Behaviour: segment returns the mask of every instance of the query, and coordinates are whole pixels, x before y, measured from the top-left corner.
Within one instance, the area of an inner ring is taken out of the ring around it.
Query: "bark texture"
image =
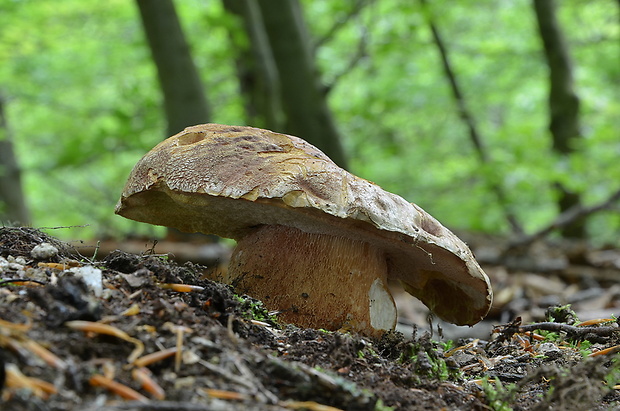
[[[575,141],[581,137],[579,117],[580,100],[575,90],[573,75],[573,66],[565,39],[556,17],[556,6],[554,0],[534,0],[533,5],[543,46],[544,55],[549,69],[549,106],[550,118],[549,129],[552,135],[553,145],[553,150],[562,157],[568,158],[575,150]],[[555,184],[559,192],[558,204],[561,212],[580,206],[581,199],[579,194],[571,191],[559,182]],[[585,234],[584,220],[577,220],[560,230],[564,236],[582,238]]]
[[[153,58],[157,68],[159,82],[163,93],[164,105],[168,126],[166,136],[174,135],[188,126],[209,122],[210,113],[201,81],[180,23],[172,0],[137,0],[142,23]]]
[[[338,165],[346,168],[346,159],[337,128],[328,106],[325,92],[315,65],[309,33],[304,21],[299,0],[258,0],[263,23],[278,72],[283,110],[286,117],[284,129],[276,130],[301,137],[322,150]]]
[[[255,126],[275,130],[280,130],[284,129],[279,79],[278,72],[264,26],[262,22],[262,14],[255,0],[222,0],[227,11],[240,18],[248,40],[246,44],[235,39],[235,35],[231,32],[231,38],[238,51],[236,62],[241,91],[245,96],[245,109],[247,117],[247,123]]]

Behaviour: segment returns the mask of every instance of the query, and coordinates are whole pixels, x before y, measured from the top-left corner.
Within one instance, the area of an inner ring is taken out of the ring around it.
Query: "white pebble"
[[[42,260],[52,258],[58,254],[58,249],[50,243],[44,242],[34,247],[31,251],[31,256],[36,259]]]
[[[27,264],[25,259],[24,258],[20,256],[16,257],[10,255],[8,256],[7,257],[7,261],[10,263],[12,263],[23,266]]]
[[[70,271],[74,272],[76,276],[78,276],[82,278],[86,284],[93,292],[95,296],[100,297],[103,291],[102,276],[102,271],[99,269],[92,266],[81,266],[83,267],[73,268]]]
[[[558,352],[562,350],[556,345],[552,343],[546,342],[547,343],[543,343],[538,347],[538,351],[542,354],[544,354],[552,352]]]

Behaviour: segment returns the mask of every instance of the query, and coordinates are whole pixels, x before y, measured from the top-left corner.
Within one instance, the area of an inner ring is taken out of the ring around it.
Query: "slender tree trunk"
[[[4,100],[0,95],[0,223],[16,223],[25,225],[30,223],[29,213],[25,201],[21,181],[21,173],[14,153],[12,141],[4,109]]]
[[[333,160],[342,167],[346,167],[346,158],[334,120],[328,106],[326,96],[314,60],[309,33],[304,21],[299,0],[258,0],[263,22],[278,71],[283,110],[286,116],[285,125],[283,131],[301,137],[320,148]]]
[[[137,0],[142,23],[146,36],[157,70],[159,82],[163,93],[164,106],[167,123],[166,137],[176,134],[188,126],[210,122],[210,111],[199,74],[193,61],[192,56],[172,0]],[[180,241],[189,241],[201,235],[182,233],[176,229],[168,228],[168,238]],[[217,241],[216,236],[206,236],[213,241]]]
[[[188,126],[208,122],[210,115],[207,102],[199,75],[195,66],[172,0],[137,0],[142,23],[153,58],[157,68],[159,82],[163,92],[165,112],[168,124],[167,131],[167,136],[175,134]]]
[[[552,135],[554,151],[561,156],[567,158],[575,151],[574,146],[575,141],[581,137],[579,118],[579,99],[574,89],[573,66],[569,54],[569,50],[556,18],[555,5],[554,0],[533,0],[533,6],[535,11],[540,35],[544,48],[544,53],[549,69],[549,79],[550,83],[549,102],[550,120],[549,129]],[[560,183],[555,183],[560,195],[558,203],[561,212],[580,206],[581,200],[580,195],[571,191]],[[567,237],[583,238],[585,234],[584,220],[578,220],[562,229],[562,234]]]
[[[452,94],[456,104],[459,116],[467,128],[471,142],[479,159],[481,164],[489,164],[491,160],[475,121],[473,114],[469,108],[465,97],[461,90],[459,82],[452,65],[448,51],[442,36],[429,10],[426,0],[420,0],[423,7],[427,10],[428,22],[433,38],[435,44],[439,52],[441,58],[443,71],[449,83]],[[523,230],[516,216],[511,208],[503,188],[497,181],[490,180],[488,176],[484,176],[486,183],[495,196],[502,211],[513,232],[521,234]]]
[[[236,46],[239,53],[237,60],[237,68],[241,91],[245,95],[246,105],[246,113],[248,117],[248,124],[259,127],[275,130],[282,130],[284,126],[281,104],[280,87],[277,68],[271,50],[262,20],[261,12],[255,0],[222,0],[227,11],[240,18],[249,42],[249,46],[237,42]]]

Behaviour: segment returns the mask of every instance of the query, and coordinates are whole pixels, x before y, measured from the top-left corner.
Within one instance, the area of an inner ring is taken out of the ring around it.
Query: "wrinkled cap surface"
[[[473,325],[485,317],[492,301],[492,292],[488,279],[465,244],[420,207],[340,168],[318,149],[299,138],[256,128],[213,124],[192,126],[158,144],[137,163],[130,175],[116,209],[116,213],[133,220],[175,228],[188,232],[199,232],[239,239],[261,224],[276,224],[294,227],[307,232],[343,236],[368,242],[385,252],[390,278],[399,280],[407,291],[421,300],[442,319],[460,325]]]

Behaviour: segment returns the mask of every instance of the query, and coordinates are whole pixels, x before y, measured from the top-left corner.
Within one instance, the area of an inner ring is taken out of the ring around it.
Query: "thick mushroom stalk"
[[[365,242],[338,236],[307,233],[295,228],[276,225],[267,225],[260,228],[240,240],[232,256],[225,282],[232,284],[238,292],[246,293],[263,301],[270,309],[280,311],[279,319],[305,327],[335,330],[343,328],[353,331],[385,331],[395,328],[397,315],[394,301],[387,287],[388,270],[384,253]]]

